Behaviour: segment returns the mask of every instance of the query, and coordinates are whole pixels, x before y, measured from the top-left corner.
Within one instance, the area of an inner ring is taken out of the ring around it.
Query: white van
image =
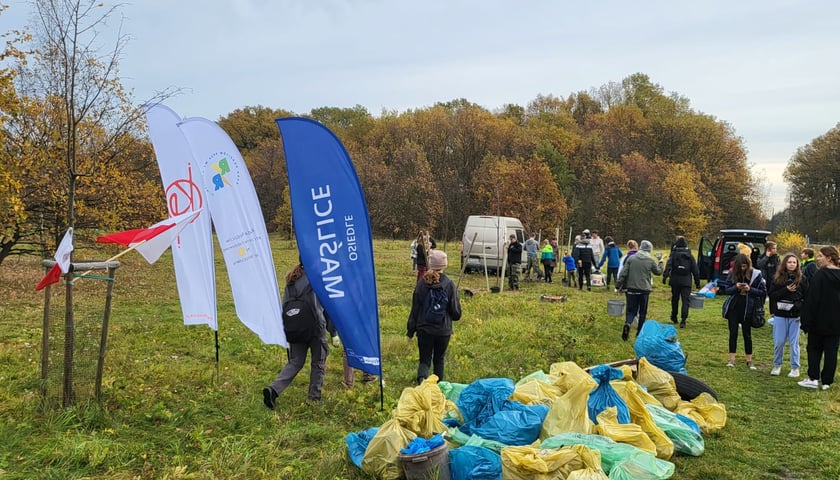
[[[512,217],[473,215],[468,217],[462,240],[462,250],[461,254],[462,266],[466,265],[466,270],[484,271],[485,263],[487,270],[499,271],[502,265],[505,253],[505,243],[509,241],[510,235],[516,235],[518,241],[524,244],[525,238],[525,230],[520,220]]]

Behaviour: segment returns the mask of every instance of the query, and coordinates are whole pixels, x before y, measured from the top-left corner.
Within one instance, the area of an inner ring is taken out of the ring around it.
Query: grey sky
[[[402,111],[462,97],[492,110],[510,102],[524,106],[540,94],[564,97],[642,72],[666,90],[688,98],[693,108],[728,122],[744,140],[755,172],[770,184],[774,209],[784,207],[785,188],[780,175],[794,151],[840,123],[840,27],[840,3],[809,1],[602,1],[596,2],[427,0],[420,2],[372,0],[138,0],[123,7],[124,29],[132,37],[120,66],[124,81],[139,101],[166,87],[182,87],[185,93],[166,102],[182,116],[201,116],[215,120],[239,107],[258,105],[304,113],[321,106],[350,107],[360,103],[376,116],[384,109]],[[11,8],[0,17],[0,31],[23,25],[31,9],[26,1],[11,1]]]

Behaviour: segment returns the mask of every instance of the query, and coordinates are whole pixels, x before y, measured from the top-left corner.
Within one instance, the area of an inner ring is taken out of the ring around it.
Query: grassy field
[[[407,242],[375,241],[385,387],[385,409],[380,411],[378,384],[362,384],[360,372],[353,390],[342,388],[341,352],[333,351],[329,358],[323,405],[306,403],[307,368],[281,396],[275,413],[262,406],[261,391],[286,361],[283,348],[264,345],[235,316],[225,269],[217,255],[220,356],[218,372],[214,360],[213,333],[208,327],[182,325],[171,259],[168,254],[152,266],[135,253],[124,256],[116,275],[101,404],[85,401],[70,409],[42,408],[39,387],[44,294],[33,290],[43,272],[38,259],[8,259],[0,268],[0,479],[220,479],[224,478],[357,479],[368,478],[347,460],[344,436],[385,422],[404,388],[411,385],[416,371],[417,347],[404,336],[413,282]],[[714,387],[730,416],[724,430],[706,436],[706,453],[700,457],[673,457],[678,479],[840,479],[840,382],[826,393],[803,389],[787,376],[771,377],[772,347],[770,327],[754,331],[756,371],[748,371],[743,360],[743,342],[739,342],[738,367],[727,369],[727,328],[720,316],[721,299],[707,300],[703,310],[692,310],[687,329],[679,330],[679,339],[688,356],[687,372]],[[477,290],[472,298],[462,298],[464,316],[456,325],[447,360],[447,381],[465,383],[484,377],[518,378],[567,359],[586,366],[633,357],[632,343],[619,340],[622,319],[606,315],[606,302],[615,295],[606,291],[580,292],[555,284],[523,283],[520,292],[485,293],[485,277],[473,274],[463,277],[461,287]],[[668,288],[657,282],[648,317],[667,322],[670,309]],[[298,257],[290,241],[272,239],[279,278]],[[452,277],[457,280],[457,244],[448,244]],[[569,295],[566,303],[539,302],[540,294]],[[102,259],[112,252],[99,250],[76,257]],[[79,284],[80,313],[85,301]]]

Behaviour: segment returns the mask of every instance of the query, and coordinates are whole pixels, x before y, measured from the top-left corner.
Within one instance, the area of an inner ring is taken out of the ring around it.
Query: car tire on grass
[[[684,374],[676,372],[668,372],[674,379],[677,391],[681,398],[682,399],[688,401],[692,400],[704,392],[709,393],[716,401],[718,398],[717,394],[712,388],[702,381],[694,377]]]

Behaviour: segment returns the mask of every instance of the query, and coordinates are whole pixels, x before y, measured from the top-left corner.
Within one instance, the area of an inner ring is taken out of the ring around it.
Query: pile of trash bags
[[[517,380],[502,378],[484,378],[469,384],[441,383],[434,374],[416,387],[405,389],[390,419],[380,426],[347,435],[348,456],[356,466],[378,479],[406,479],[401,460],[409,452],[421,452],[427,440],[442,434],[449,451],[449,475],[440,478],[489,480],[514,479],[668,479],[674,474],[674,464],[669,461],[674,455],[700,456],[704,451],[704,434],[724,428],[727,417],[725,406],[705,392],[689,402],[681,399],[672,376],[642,357],[634,369],[627,365],[617,368],[602,364],[587,371],[571,361],[551,365],[549,372],[537,371]]]

